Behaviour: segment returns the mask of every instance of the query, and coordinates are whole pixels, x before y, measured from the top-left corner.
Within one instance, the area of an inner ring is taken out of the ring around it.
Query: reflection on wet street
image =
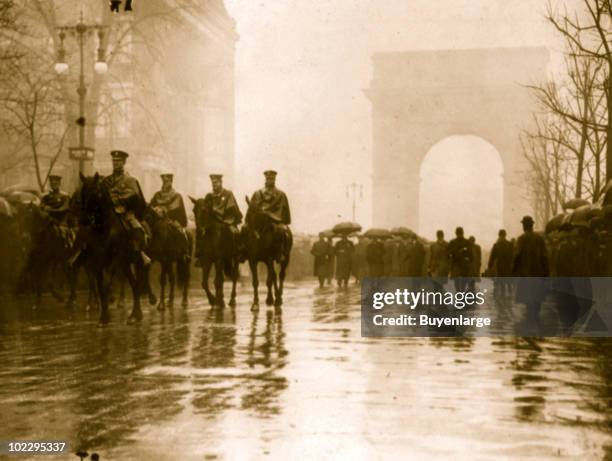
[[[235,311],[212,312],[199,291],[193,291],[189,309],[177,307],[162,314],[151,307],[140,326],[125,326],[126,310],[112,309],[112,324],[99,330],[96,315],[77,310],[72,317],[51,299],[38,311],[4,303],[1,309],[0,322],[0,439],[68,440],[73,453],[79,448],[100,453],[102,460],[305,459],[370,459],[501,460],[535,459],[612,460],[612,340],[526,339],[361,338],[360,329],[359,287],[317,289],[310,283],[287,285],[282,317],[262,309],[257,316],[249,312],[250,291],[242,287]],[[79,459],[72,455],[44,459]]]

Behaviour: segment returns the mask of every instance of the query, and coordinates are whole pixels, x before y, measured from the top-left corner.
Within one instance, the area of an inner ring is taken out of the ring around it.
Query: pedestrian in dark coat
[[[332,278],[334,274],[335,270],[335,266],[334,247],[333,238],[328,236],[327,241],[329,252],[328,259],[327,280],[327,284],[331,286],[332,282]]]
[[[367,251],[367,258],[369,269],[369,275],[372,277],[380,277],[384,276],[384,245],[379,238],[374,238],[369,245]]]
[[[395,237],[387,239],[384,243],[384,272],[386,277],[397,276],[399,273],[399,266],[398,253],[399,243]]]
[[[494,288],[497,295],[504,296],[508,294],[510,286],[509,280],[507,278],[512,276],[512,269],[513,247],[511,242],[506,239],[506,231],[502,228],[498,233],[498,239],[492,248],[487,267],[487,272],[495,278]]]
[[[370,240],[362,235],[358,237],[358,242],[355,248],[355,252],[353,256],[352,267],[352,272],[356,279],[356,283],[361,283],[361,280],[369,275],[367,256],[367,249],[369,245]]]
[[[332,255],[332,249],[328,242],[325,240],[324,236],[321,232],[319,235],[319,240],[314,243],[310,251],[314,258],[314,276],[318,278],[320,287],[324,286],[325,281],[329,276],[329,260]]]
[[[450,241],[448,249],[450,266],[450,273],[455,283],[455,289],[462,292],[466,290],[467,285],[471,271],[472,258],[473,258],[471,247],[469,241],[464,236],[464,231],[462,227],[456,227],[456,238]]]
[[[539,316],[540,306],[546,294],[546,285],[542,277],[549,277],[549,267],[547,250],[544,239],[533,231],[534,221],[530,216],[524,216],[522,222],[524,233],[517,239],[513,262],[513,275],[519,277],[517,284],[516,303],[526,304],[528,326],[539,329]]]
[[[337,242],[334,248],[334,252],[336,260],[336,279],[339,286],[348,286],[348,282],[351,274],[351,264],[354,251],[354,244],[350,241],[346,235],[343,235],[340,241]]]
[[[444,240],[444,233],[442,230],[438,230],[436,234],[437,240],[430,246],[430,255],[428,269],[428,275],[432,278],[435,290],[440,291],[447,282],[449,273],[449,263],[448,242]]]
[[[472,252],[472,257],[470,273],[469,286],[469,291],[475,292],[476,288],[476,282],[480,281],[480,274],[482,262],[482,253],[480,245],[476,244],[475,236],[470,236],[469,241]]]

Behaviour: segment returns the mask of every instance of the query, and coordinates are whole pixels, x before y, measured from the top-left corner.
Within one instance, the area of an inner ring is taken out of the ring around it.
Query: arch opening
[[[435,239],[436,230],[442,229],[448,241],[454,237],[454,230],[458,225],[464,228],[466,237],[473,235],[480,244],[490,245],[496,240],[498,230],[503,227],[503,165],[501,156],[495,147],[480,137],[471,135],[457,135],[444,138],[430,148],[421,164],[420,173],[419,208],[419,233],[429,239]]]

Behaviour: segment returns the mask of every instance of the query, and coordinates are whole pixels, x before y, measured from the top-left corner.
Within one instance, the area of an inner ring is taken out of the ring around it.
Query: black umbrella
[[[564,224],[568,217],[568,215],[564,213],[560,213],[555,216],[549,220],[545,227],[545,231],[546,233],[550,233],[556,230],[557,230]]]
[[[563,208],[566,209],[576,209],[585,205],[589,205],[591,203],[590,202],[584,199],[579,198],[575,198],[569,200],[563,204]]]
[[[363,234],[367,237],[372,238],[379,238],[383,239],[390,238],[392,235],[390,231],[385,229],[379,228],[372,228],[367,231]]]
[[[416,236],[416,233],[410,229],[406,227],[401,226],[399,227],[395,227],[390,230],[391,234],[396,235],[413,237]]]
[[[361,231],[362,227],[358,223],[350,222],[341,222],[333,227],[332,231],[337,234],[349,234]]]

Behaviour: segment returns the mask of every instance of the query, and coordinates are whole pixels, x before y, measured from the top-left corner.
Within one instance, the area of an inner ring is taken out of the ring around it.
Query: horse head
[[[80,209],[79,218],[81,223],[85,225],[92,225],[101,224],[104,220],[104,216],[112,207],[109,197],[102,183],[100,175],[96,172],[93,176],[89,177],[80,174],[81,184],[75,203],[80,204]]]
[[[245,222],[248,228],[253,230],[259,233],[263,231],[270,222],[269,218],[262,210],[259,204],[255,203],[246,196],[245,197],[247,204],[247,211],[245,217]]]
[[[189,197],[193,205],[193,215],[194,213],[196,227],[198,230],[206,228],[209,223],[210,218],[209,213],[208,207],[206,206],[205,199],[203,198],[196,199],[190,196]]]

